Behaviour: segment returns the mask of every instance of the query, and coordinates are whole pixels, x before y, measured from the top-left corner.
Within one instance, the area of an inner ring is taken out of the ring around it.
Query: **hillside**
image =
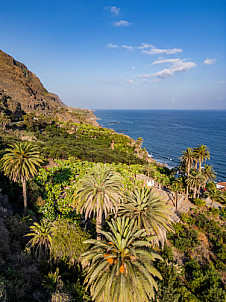
[[[0,111],[5,111],[8,107],[20,109],[27,113],[34,113],[38,115],[42,114],[46,116],[51,116],[59,120],[68,121],[70,120],[74,122],[84,122],[99,126],[92,111],[88,110],[77,109],[71,108],[65,105],[56,94],[48,92],[48,90],[44,87],[39,78],[22,63],[17,61],[11,56],[0,50],[0,103]]]

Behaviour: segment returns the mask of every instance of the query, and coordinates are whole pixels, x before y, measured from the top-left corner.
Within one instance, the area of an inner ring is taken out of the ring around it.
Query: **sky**
[[[125,0],[121,1],[89,0],[0,0],[0,48],[5,52],[24,64],[39,77],[41,81],[48,91],[58,94],[63,102],[69,106],[94,109],[226,109],[226,0]]]

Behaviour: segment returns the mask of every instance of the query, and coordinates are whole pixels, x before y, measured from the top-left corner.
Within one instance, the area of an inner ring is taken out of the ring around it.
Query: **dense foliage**
[[[46,118],[36,118],[28,116],[25,121],[7,128],[16,128],[0,133],[0,157],[7,153],[8,144],[13,144],[22,140],[32,140],[40,150],[42,159],[45,163],[36,176],[27,180],[28,202],[28,216],[13,215],[8,203],[1,202],[0,211],[0,294],[0,300],[5,302],[18,301],[92,301],[106,301],[139,301],[141,296],[143,301],[180,302],[196,301],[211,302],[222,302],[226,300],[224,280],[226,253],[225,207],[218,209],[212,204],[212,208],[207,209],[205,199],[207,195],[213,200],[223,202],[223,196],[212,182],[215,174],[211,167],[206,165],[201,169],[202,162],[209,157],[208,149],[204,146],[189,148],[183,153],[182,162],[178,170],[170,170],[166,167],[146,161],[145,152],[141,147],[142,138],[134,141],[111,130],[83,124],[62,123]],[[179,194],[186,194],[194,204],[194,209],[180,215],[181,221],[172,225],[167,217],[170,213],[160,198],[155,196],[152,190],[145,188],[144,174],[150,176],[158,187],[173,195],[176,205]],[[0,186],[4,194],[8,194],[13,206],[13,211],[21,213],[18,200],[21,204],[21,184],[12,184],[8,178],[3,176],[3,170],[0,165]],[[101,181],[101,172],[105,169],[120,177],[117,200],[123,199],[121,206],[108,202],[116,193],[109,191],[107,202],[101,197],[105,195],[104,177]],[[97,240],[96,198],[108,209],[100,222],[101,228],[102,240]],[[98,178],[92,182],[87,182],[94,174],[95,170]],[[91,191],[95,193],[91,203],[87,203]],[[161,240],[165,243],[159,247],[152,243]],[[79,198],[79,189],[83,197],[87,191],[87,198]],[[88,208],[89,215],[83,215]],[[157,238],[149,237],[154,234]]]

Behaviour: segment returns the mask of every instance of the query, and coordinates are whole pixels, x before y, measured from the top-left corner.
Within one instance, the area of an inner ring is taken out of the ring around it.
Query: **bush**
[[[194,249],[199,243],[197,232],[196,230],[192,229],[187,229],[186,227],[179,223],[175,223],[177,224],[174,224],[175,234],[170,233],[168,236],[168,237],[177,249],[184,252],[188,252]]]
[[[184,222],[188,224],[189,225],[191,225],[195,223],[195,221],[189,214],[185,213],[181,213],[181,218],[182,222]]]
[[[194,201],[195,205],[201,207],[201,206],[205,206],[206,205],[206,201],[198,198],[195,198]]]

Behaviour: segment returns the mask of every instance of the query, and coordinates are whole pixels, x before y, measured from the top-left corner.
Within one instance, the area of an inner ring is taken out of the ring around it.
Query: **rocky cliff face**
[[[60,120],[66,121],[71,120],[74,122],[79,122],[81,121],[90,123],[94,125],[99,125],[96,121],[95,117],[91,111],[78,109],[75,111],[74,109],[70,108],[63,103],[57,95],[49,92],[47,90],[36,75],[29,70],[25,65],[15,60],[14,58],[0,50],[0,90],[2,94],[8,98],[8,102],[14,107],[13,102],[19,103],[20,109],[28,113],[34,113],[38,115],[42,114],[47,116],[51,116]]]

